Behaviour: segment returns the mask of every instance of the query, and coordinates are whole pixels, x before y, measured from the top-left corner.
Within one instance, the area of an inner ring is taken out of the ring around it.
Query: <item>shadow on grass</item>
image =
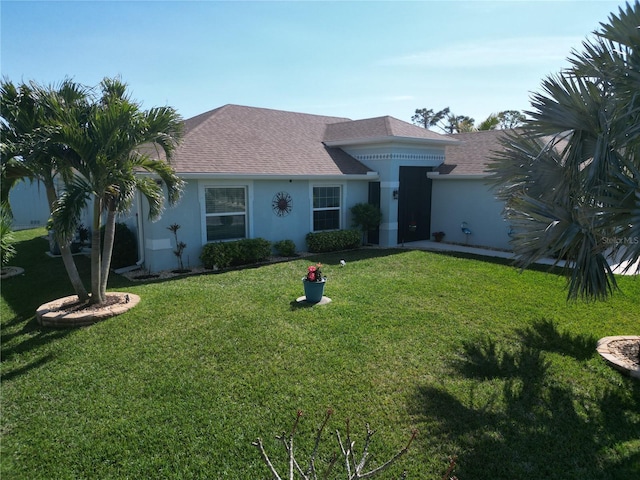
[[[593,389],[597,394],[588,393],[570,381],[562,381],[551,371],[560,368],[545,358],[548,351],[583,361],[594,355],[595,342],[594,338],[561,334],[552,322],[541,320],[528,329],[519,332],[519,341],[502,344],[486,339],[463,345],[464,357],[455,367],[463,377],[472,380],[474,385],[467,399],[462,400],[442,387],[428,385],[419,387],[410,401],[410,411],[423,423],[430,425],[429,430],[439,442],[453,444],[459,459],[457,473],[462,478],[485,479],[591,479],[640,478],[640,451],[636,440],[640,437],[640,386],[631,380],[622,378],[623,386],[603,384]]]
[[[75,329],[58,329],[40,326],[37,322],[35,312],[39,306],[52,300],[74,294],[61,258],[53,258],[47,255],[49,241],[39,236],[16,243],[16,256],[12,259],[11,264],[21,266],[25,270],[23,274],[2,281],[2,296],[4,303],[12,310],[12,315],[4,311],[1,318],[2,334],[0,349],[2,360],[2,381],[8,380],[37,367],[41,366],[52,358],[48,355],[32,360],[31,352],[36,352],[46,344],[69,335]],[[90,258],[77,254],[74,258],[80,275],[88,286],[90,276]],[[111,288],[129,283],[122,277],[112,274],[109,284]],[[18,358],[14,365],[12,361]]]
[[[597,343],[597,337],[584,335],[574,336],[567,333],[560,333],[553,321],[541,319],[528,328],[517,332],[522,339],[524,344],[532,348],[539,350],[558,353],[572,357],[578,360],[586,360],[595,355]]]
[[[17,318],[28,318],[34,314],[36,309],[42,304],[58,298],[74,295],[74,291],[61,258],[47,256],[48,242],[39,236],[16,244],[17,253],[10,264],[21,266],[26,271],[21,275],[2,281],[2,297],[15,313]],[[90,287],[90,258],[85,255],[74,255],[74,260],[86,288]],[[132,284],[125,278],[110,272],[108,288],[126,287]]]
[[[0,376],[0,382],[4,382],[45,364],[53,358],[50,354],[31,361],[31,352],[37,352],[43,346],[55,340],[63,338],[71,333],[72,329],[52,329],[40,326],[37,322],[34,314],[27,318],[17,315],[9,321],[2,323],[2,335],[0,353],[2,360],[2,372]],[[16,358],[20,359],[16,363],[12,362]]]
[[[74,294],[61,258],[53,258],[47,255],[48,245],[47,241],[39,237],[19,242],[16,246],[17,254],[11,263],[20,266],[25,270],[23,274],[2,282],[2,296],[4,300],[20,318],[30,318],[34,313],[38,306],[53,299]],[[89,272],[89,259],[81,255],[76,255],[74,258],[80,274],[84,278],[88,278]]]

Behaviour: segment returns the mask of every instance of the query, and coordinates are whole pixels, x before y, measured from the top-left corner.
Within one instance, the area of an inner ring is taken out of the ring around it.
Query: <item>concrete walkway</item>
[[[475,255],[511,259],[516,259],[512,252],[488,249],[449,243],[425,240],[423,241],[407,242],[403,245],[399,245],[399,248],[414,249],[436,251],[446,251],[473,254]],[[624,270],[628,262],[623,263],[613,262],[611,266],[614,273],[628,275],[636,275],[640,273],[640,262],[636,263],[635,268],[631,267],[625,273]],[[536,262],[537,264],[548,265],[552,266],[556,260],[549,258],[543,259]],[[566,263],[562,260],[557,262],[557,266],[563,267]]]

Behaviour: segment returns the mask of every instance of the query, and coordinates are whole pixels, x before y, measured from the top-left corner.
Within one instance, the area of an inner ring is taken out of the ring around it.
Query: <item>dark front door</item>
[[[398,243],[410,242],[420,240],[428,240],[430,236],[430,225],[432,180],[427,177],[427,173],[431,171],[433,167],[400,167],[399,176],[398,222]]]
[[[369,182],[368,202],[371,204],[379,208],[380,208],[380,182]],[[373,244],[379,244],[379,226],[374,229],[367,231],[367,239],[368,243]]]

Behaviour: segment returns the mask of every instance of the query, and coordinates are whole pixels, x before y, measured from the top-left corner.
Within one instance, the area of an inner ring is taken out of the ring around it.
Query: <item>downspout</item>
[[[135,265],[139,267],[144,263],[145,258],[144,249],[144,228],[143,219],[141,213],[142,200],[142,196],[140,192],[136,192],[138,193],[138,203],[137,208],[136,217],[138,228],[138,259]]]

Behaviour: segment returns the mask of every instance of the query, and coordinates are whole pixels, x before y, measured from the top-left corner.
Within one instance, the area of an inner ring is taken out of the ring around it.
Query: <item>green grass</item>
[[[459,458],[455,474],[461,479],[627,479],[640,477],[640,384],[611,369],[595,354],[595,342],[602,336],[638,333],[640,322],[640,278],[619,277],[621,291],[606,303],[567,303],[564,278],[544,271],[519,272],[504,263],[420,251],[368,250],[318,256],[254,268],[139,285],[113,275],[109,289],[140,294],[142,302],[129,312],[87,328],[60,330],[38,327],[33,314],[40,304],[72,293],[60,260],[45,256],[46,243],[37,231],[19,232],[18,256],[10,263],[25,268],[25,275],[2,281],[2,408],[1,477],[9,479],[147,478],[270,479],[252,441],[261,436],[272,458],[281,468],[286,456],[273,436],[292,427],[297,408],[304,411],[297,441],[301,459],[312,446],[313,434],[328,407],[335,411],[321,451],[323,460],[337,448],[332,431],[345,431],[345,419],[350,417],[352,434],[361,447],[367,421],[377,431],[371,447],[373,466],[385,460],[406,443],[414,427],[421,432],[408,453],[385,478],[396,478],[406,468],[409,478],[441,479],[451,455]],[[322,262],[328,279],[325,294],[334,300],[328,305],[300,308],[295,303],[307,264]],[[80,258],[81,272],[88,275],[88,260]],[[346,268],[338,267],[339,258],[346,258]]]

